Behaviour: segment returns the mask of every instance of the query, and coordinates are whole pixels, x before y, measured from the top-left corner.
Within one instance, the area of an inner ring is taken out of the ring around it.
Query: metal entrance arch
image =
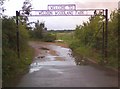
[[[52,5],[48,5],[47,7],[47,10],[31,10],[29,14],[29,12],[25,12],[30,15],[27,16],[91,16],[98,15],[98,14],[104,17],[105,19],[105,30],[103,30],[103,59],[104,61],[102,62],[106,63],[108,62],[108,58],[107,60],[108,54],[108,9],[76,9],[76,5],[74,4],[56,4]],[[17,33],[17,50],[18,58],[20,58],[20,53],[19,49],[20,51],[19,44],[19,30],[18,25],[19,25],[18,21],[18,17],[22,14],[20,13],[24,10],[19,10],[21,11],[16,11],[16,18],[17,30],[16,35]]]

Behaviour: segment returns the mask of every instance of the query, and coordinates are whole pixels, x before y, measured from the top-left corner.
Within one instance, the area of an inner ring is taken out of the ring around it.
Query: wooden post
[[[106,21],[105,26],[105,58],[104,63],[107,64],[108,62],[108,9],[106,9],[105,12],[105,23]]]
[[[19,40],[19,25],[18,27],[19,23],[18,19],[19,13],[20,12],[16,11],[16,32],[17,44],[17,55],[19,59],[20,57],[20,53]]]

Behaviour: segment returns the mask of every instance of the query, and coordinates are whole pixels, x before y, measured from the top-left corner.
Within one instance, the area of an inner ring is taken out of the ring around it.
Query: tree
[[[82,25],[76,26],[75,31],[75,35],[76,39],[74,39],[73,43],[72,41],[72,46],[74,50],[81,48],[80,49],[80,50],[85,51],[81,49],[83,47],[87,49],[88,47],[95,52],[101,56],[98,58],[101,58],[100,61],[102,58],[102,53],[101,55],[102,49],[103,40],[102,38],[103,32],[102,34],[103,21],[104,17],[98,16],[97,15],[95,16],[90,17],[88,22],[84,22]],[[118,47],[119,49],[118,42],[118,33],[119,29],[118,31],[119,22],[118,20],[120,19],[118,15],[119,14],[118,10],[115,10],[111,13],[110,18],[108,22],[108,61],[111,66],[118,67]],[[83,46],[81,47],[81,44]],[[80,52],[82,53],[84,52]]]
[[[90,17],[89,20],[90,21],[84,22],[83,23],[83,24],[79,26],[76,27],[75,32],[75,37],[80,40],[81,44],[86,45],[90,44],[91,46],[95,48],[96,46],[97,48],[99,44],[100,45],[101,40],[102,42],[102,36],[101,38],[102,34],[102,33],[97,34],[100,29],[101,31],[102,21],[104,19],[99,16],[92,16],[94,17]],[[102,47],[100,46],[99,46],[100,49]]]
[[[3,6],[3,4],[4,4],[6,0],[0,0],[0,17],[1,19],[3,14],[2,13],[6,10]]]
[[[21,57],[21,59],[20,59],[17,58],[16,45],[16,25],[15,18],[13,17],[7,18],[9,17],[3,17],[2,20],[2,62],[3,66],[2,64],[3,72],[2,70],[3,76],[3,82],[6,78],[10,78],[8,77],[16,75],[16,73],[19,73],[21,67],[22,66],[20,65],[25,66],[25,61],[26,63],[25,59],[22,59],[24,56]],[[27,40],[29,36],[28,31],[27,29],[26,31],[26,25],[19,24],[20,30],[20,51],[21,55],[24,55],[21,53],[26,52],[27,48],[28,48],[27,44]],[[22,63],[19,61],[22,60]]]
[[[42,41],[52,42],[56,39],[56,35],[47,31],[47,27],[46,29],[45,24],[44,22],[39,22],[39,20],[37,20],[37,22],[35,24],[35,28],[33,30],[29,30],[30,36],[31,38],[38,39]]]
[[[22,20],[26,22],[27,20],[28,22],[28,16],[29,16],[32,9],[32,5],[30,1],[31,0],[26,0],[23,2],[22,11],[22,15],[21,13],[22,19]]]
[[[119,18],[120,19],[119,17],[118,19],[118,14],[118,10],[116,10],[112,12],[110,16],[110,20],[108,26],[109,24],[108,30],[109,28],[109,36],[108,37],[109,47],[108,51],[109,49],[109,55],[111,55],[115,57],[113,58],[117,58],[118,52],[118,20]]]

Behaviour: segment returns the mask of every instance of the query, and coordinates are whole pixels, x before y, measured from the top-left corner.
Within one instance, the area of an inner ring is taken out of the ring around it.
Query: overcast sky
[[[76,9],[93,9],[93,8],[108,9],[109,11],[109,13],[117,8],[118,8],[118,4],[119,0],[103,0],[105,1],[97,0],[31,0],[32,6],[34,10],[47,10],[47,5],[52,4],[74,4],[76,5]],[[84,22],[88,20],[88,17],[82,16],[56,16],[57,17],[53,16],[55,17],[30,17],[29,19],[31,23],[31,21],[35,21],[39,20],[41,22],[45,22],[46,27],[51,30],[56,29],[54,30],[63,29],[73,29],[78,25],[82,24],[83,20]],[[25,0],[10,0],[7,2],[5,2],[4,7],[7,9],[4,14],[8,15],[9,16],[15,16],[15,11],[17,10],[21,10],[22,5]]]

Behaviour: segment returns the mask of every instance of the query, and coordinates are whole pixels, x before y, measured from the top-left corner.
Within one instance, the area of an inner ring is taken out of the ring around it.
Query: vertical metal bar
[[[105,64],[108,63],[108,9],[106,9],[105,12],[105,18],[106,22],[105,26],[106,24],[105,29],[105,58],[104,62]]]
[[[19,45],[19,29],[18,24],[19,26],[18,21],[18,19],[19,13],[20,12],[16,11],[16,36],[17,40],[16,38],[17,42],[17,55],[19,59],[20,57],[20,51],[19,48],[20,50]]]
[[[102,42],[103,40],[102,45],[102,59],[103,57],[102,64],[104,60],[104,52],[105,54],[104,49],[104,40],[105,42],[104,35],[105,35],[104,30],[104,21],[103,24],[103,30],[102,37],[103,35],[102,39],[103,37]]]
[[[118,3],[118,65],[120,65],[120,59],[119,61],[120,55],[120,45],[119,47],[120,43],[120,0]],[[118,71],[120,71],[120,66],[118,66]],[[118,80],[120,80],[120,76],[118,76]]]

